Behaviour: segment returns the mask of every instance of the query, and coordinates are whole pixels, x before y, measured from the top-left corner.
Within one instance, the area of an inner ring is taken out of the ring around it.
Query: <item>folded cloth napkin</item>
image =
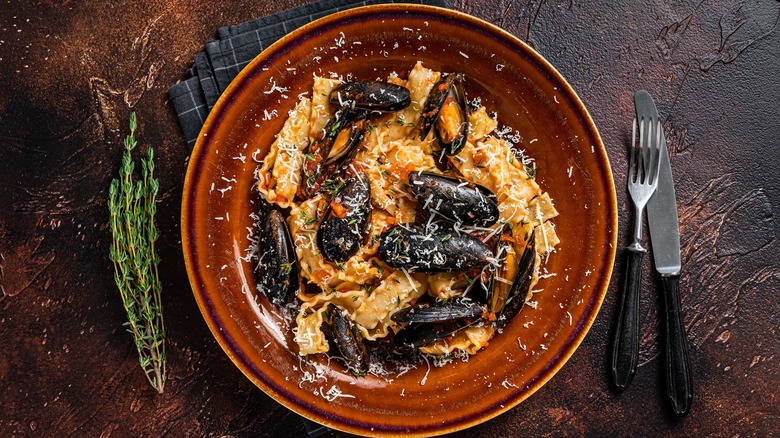
[[[245,66],[267,47],[288,33],[310,22],[335,12],[361,6],[384,3],[406,3],[425,4],[442,7],[446,6],[443,0],[322,0],[234,26],[226,26],[219,29],[217,38],[206,43],[205,51],[195,55],[194,66],[188,70],[186,79],[169,88],[169,95],[172,100],[189,149],[193,148],[200,131],[210,111],[222,93]],[[329,433],[331,429],[302,418],[309,437],[316,437]]]
[[[444,7],[444,0],[322,0],[234,26],[226,26],[219,29],[217,38],[206,43],[205,51],[195,55],[194,66],[187,71],[187,78],[169,88],[169,95],[172,100],[189,149],[193,148],[199,133],[210,111],[222,93],[245,66],[267,47],[288,33],[314,20],[339,11],[360,6],[384,3],[406,3],[425,4]]]

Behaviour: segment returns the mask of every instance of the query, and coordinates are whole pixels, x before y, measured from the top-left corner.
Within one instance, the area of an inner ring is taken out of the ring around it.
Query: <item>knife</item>
[[[673,412],[679,416],[685,416],[689,411],[693,396],[692,381],[686,335],[680,307],[679,280],[681,272],[681,262],[678,218],[676,200],[666,140],[662,130],[661,137],[661,154],[657,188],[647,205],[648,224],[655,267],[660,276],[662,293],[665,311],[665,324],[666,389]],[[650,95],[646,93],[636,93],[635,104],[638,109],[641,105],[657,116],[657,109]]]

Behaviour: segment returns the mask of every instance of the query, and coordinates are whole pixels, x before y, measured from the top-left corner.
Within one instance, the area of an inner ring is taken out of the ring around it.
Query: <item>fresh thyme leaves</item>
[[[114,276],[128,319],[125,325],[133,335],[139,356],[139,362],[149,382],[159,393],[163,392],[166,375],[165,335],[161,297],[161,284],[158,274],[159,258],[155,250],[155,243],[159,235],[155,221],[156,207],[155,200],[159,187],[158,181],[154,177],[153,148],[149,148],[146,158],[141,157],[141,178],[134,182],[133,177],[135,166],[130,152],[138,145],[134,136],[137,125],[136,114],[132,113],[130,117],[130,133],[124,140],[124,153],[118,179],[111,180],[108,203],[112,241],[109,254],[114,266]]]

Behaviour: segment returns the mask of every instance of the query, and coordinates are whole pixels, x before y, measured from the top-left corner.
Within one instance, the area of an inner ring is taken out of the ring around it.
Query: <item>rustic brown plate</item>
[[[263,52],[239,74],[214,107],[203,128],[191,158],[185,182],[182,209],[183,249],[191,285],[206,322],[229,357],[249,379],[275,400],[303,416],[336,429],[363,435],[432,435],[458,430],[483,422],[515,406],[536,391],[559,370],[581,342],[595,318],[607,289],[614,259],[617,228],[616,201],[611,171],[599,134],[583,104],[562,76],[542,57],[515,37],[488,23],[455,11],[416,5],[383,5],[350,10],[323,18],[293,32]],[[351,73],[358,78],[385,78],[392,70],[404,75],[420,59],[427,68],[466,73],[468,94],[481,97],[489,111],[497,111],[502,122],[520,131],[523,140],[520,146],[537,160],[539,184],[551,194],[561,215],[555,221],[561,242],[545,266],[554,275],[539,281],[536,310],[528,307],[481,351],[466,362],[457,361],[440,368],[428,368],[425,363],[400,376],[355,378],[334,361],[317,376],[315,364],[324,363],[324,355],[304,361],[299,358],[290,328],[281,321],[277,310],[262,296],[257,299],[252,267],[241,260],[248,246],[247,228],[252,226],[254,158],[263,158],[300,92],[310,92],[313,74]]]

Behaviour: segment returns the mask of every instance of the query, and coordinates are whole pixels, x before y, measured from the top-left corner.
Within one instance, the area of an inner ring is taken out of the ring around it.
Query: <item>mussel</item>
[[[387,82],[375,81],[353,81],[344,82],[333,88],[329,96],[329,104],[338,107],[346,106],[353,110],[357,110],[373,112],[392,112],[399,111],[409,106],[411,102],[410,90],[405,87]]]
[[[393,314],[391,318],[394,322],[405,323],[426,323],[441,322],[459,319],[478,317],[486,313],[487,309],[485,305],[469,299],[459,298],[451,298],[453,299],[442,300],[438,299],[432,302],[414,305],[401,310]]]
[[[289,229],[280,212],[274,208],[260,225],[258,245],[259,251],[258,261],[255,270],[258,274],[260,288],[273,303],[280,306],[290,301],[295,295],[299,287],[298,269],[295,251]]]
[[[461,179],[428,172],[410,172],[409,177],[409,185],[415,197],[423,207],[434,211],[446,219],[466,225],[474,225],[482,227],[488,227],[496,223],[499,217],[499,212],[496,197],[490,190],[482,186]]]
[[[368,372],[370,365],[370,357],[361,336],[354,323],[345,316],[342,310],[332,304],[329,304],[325,313],[324,323],[322,327],[326,334],[335,344],[341,356],[346,360],[348,367],[352,368],[358,373],[364,374]]]
[[[302,181],[299,187],[299,197],[307,199],[315,195],[323,186],[324,182],[331,178],[343,167],[345,162],[349,162],[357,151],[359,145],[363,139],[368,125],[365,114],[352,112],[349,108],[343,107],[335,112],[334,117],[330,120],[317,140],[311,143],[305,152],[301,168],[302,176]]]
[[[432,324],[427,323],[413,324],[408,325],[398,332],[395,336],[394,341],[397,345],[412,348],[419,348],[448,338],[468,328],[484,323],[482,319],[477,318],[472,320],[464,319],[453,320],[445,322]]]
[[[423,110],[420,129],[420,138],[425,138],[433,127],[436,136],[443,151],[447,155],[456,155],[465,145],[468,137],[469,127],[466,95],[462,85],[463,75],[450,73],[443,76],[434,86],[429,94],[426,104]]]
[[[325,259],[337,263],[343,263],[356,253],[367,237],[369,230],[372,207],[370,196],[370,184],[366,172],[360,172],[347,180],[331,201],[317,232],[317,244]]]
[[[487,283],[488,291],[486,304],[464,298],[454,298],[443,301],[439,300],[429,303],[419,303],[401,310],[391,316],[392,320],[399,323],[409,323],[395,335],[395,344],[412,348],[419,348],[448,338],[465,329],[482,324],[490,324],[499,329],[505,327],[521,310],[532,281],[535,256],[535,237],[532,233],[519,259],[511,241],[506,239],[500,241],[496,254],[499,262],[492,277]]]
[[[409,272],[440,272],[464,270],[473,267],[486,265],[493,256],[489,248],[478,239],[463,233],[458,233],[452,230],[443,230],[439,229],[426,231],[422,226],[414,224],[396,225],[381,234],[379,252],[381,257],[389,266],[405,269]]]
[[[526,243],[518,262],[517,257],[517,252],[514,244],[510,241],[501,241],[498,245],[506,245],[503,252],[500,248],[497,252],[497,257],[501,260],[493,278],[493,284],[489,291],[488,305],[490,313],[496,317],[495,324],[497,328],[502,328],[518,314],[524,305],[527,294],[532,282],[536,252],[535,241],[535,233],[531,232],[530,238]],[[505,258],[501,252],[506,254]]]

